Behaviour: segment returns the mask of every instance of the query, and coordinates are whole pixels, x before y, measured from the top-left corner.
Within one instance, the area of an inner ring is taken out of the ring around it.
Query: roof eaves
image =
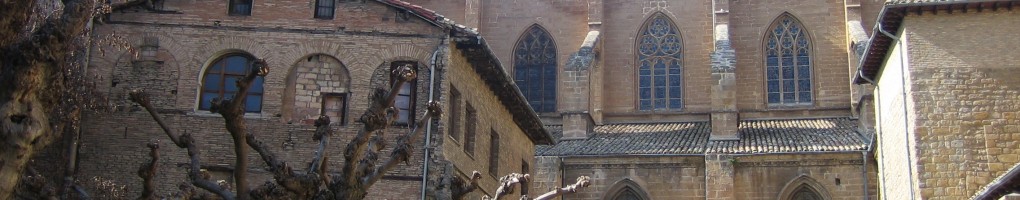
[[[1001,176],[997,178],[987,185],[981,190],[974,195],[972,199],[980,200],[993,199],[999,199],[999,197],[1003,196],[1012,192],[1015,187],[1020,179],[1020,162],[1012,167],[1005,173]]]
[[[886,4],[880,12],[876,26],[865,50],[864,56],[861,60],[854,79],[854,83],[859,84],[864,84],[871,80],[875,80],[890,49],[893,38],[885,35],[880,31],[884,31],[897,35],[904,16],[904,12],[907,8],[929,6],[938,6],[968,4],[976,4],[994,2],[1010,2],[1009,6],[1013,6],[1013,2],[1018,2],[1018,0],[935,0],[899,1],[893,0],[885,2]]]
[[[485,59],[489,59],[490,65],[473,64],[475,70],[496,94],[499,99],[507,108],[511,113],[515,122],[535,144],[542,145],[552,145],[556,143],[552,136],[543,124],[537,113],[531,107],[527,102],[523,94],[504,69],[496,56],[490,48],[486,41],[474,30],[461,25],[454,25],[452,28],[455,33],[460,34],[460,37],[473,38],[466,41],[459,41],[460,43],[472,46],[484,52]]]
[[[436,26],[445,28],[447,26],[452,25],[452,23],[446,21],[444,16],[441,15],[436,12],[431,10],[411,3],[398,0],[375,0],[378,2],[397,8],[403,9],[416,16]]]

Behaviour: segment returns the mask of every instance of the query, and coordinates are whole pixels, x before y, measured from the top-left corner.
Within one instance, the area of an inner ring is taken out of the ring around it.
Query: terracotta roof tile
[[[698,154],[702,152],[708,139],[710,125],[706,122],[682,122],[677,123],[631,124],[618,124],[604,125],[595,127],[593,135],[587,139],[579,140],[561,140],[556,145],[539,147],[537,154],[545,156],[566,155],[616,155],[639,154]],[[561,134],[562,130],[556,129],[557,134]],[[548,131],[554,130],[547,126]]]
[[[596,126],[590,138],[579,140],[561,140],[555,145],[538,147],[536,154],[543,156],[612,155],[650,154],[654,155],[724,153],[738,154],[855,151],[866,150],[867,142],[856,130],[857,121],[847,118],[826,118],[822,119],[752,120],[740,122],[740,140],[724,141],[708,141],[711,125],[707,122],[689,122],[630,124],[613,124]],[[561,126],[546,126],[556,139],[562,136]]]
[[[812,152],[853,151],[866,150],[867,142],[857,131],[857,121],[847,118],[825,118],[819,119],[764,120],[757,120],[741,121],[740,126],[740,140],[726,141],[713,141],[709,145],[706,153],[735,153],[740,154],[802,152]]]

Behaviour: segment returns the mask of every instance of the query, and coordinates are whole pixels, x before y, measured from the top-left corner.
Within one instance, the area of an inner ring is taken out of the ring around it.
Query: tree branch
[[[562,188],[558,188],[554,190],[541,195],[533,200],[550,200],[557,197],[567,194],[571,194],[576,193],[578,189],[588,187],[590,184],[590,178],[587,176],[580,176],[575,183]]]
[[[358,189],[367,188],[369,185],[363,185],[363,177],[366,177],[367,171],[373,168],[374,162],[370,161],[376,159],[378,149],[372,149],[382,147],[381,139],[384,133],[383,130],[388,127],[395,121],[395,117],[399,116],[399,109],[392,108],[396,98],[399,93],[399,89],[407,82],[415,79],[417,75],[413,70],[410,65],[405,65],[399,67],[391,72],[393,77],[396,79],[389,92],[379,89],[376,90],[370,98],[372,103],[360,119],[364,126],[347,146],[344,153],[344,165],[341,171],[341,180],[337,180],[333,181],[330,187],[341,196],[355,192],[360,194],[350,196],[360,196],[364,194],[364,191],[357,191]]]
[[[363,181],[363,185],[372,185],[382,177],[385,173],[393,168],[401,162],[408,162],[413,152],[414,148],[413,143],[415,142],[419,135],[423,135],[425,130],[425,124],[430,122],[433,117],[439,117],[441,114],[441,108],[439,104],[435,102],[429,102],[426,113],[425,113],[423,118],[418,121],[412,131],[398,137],[397,145],[393,150],[388,160],[384,162],[384,164],[379,166],[367,176]]]
[[[316,173],[324,176],[328,165],[327,160],[328,153],[326,152],[326,148],[329,143],[329,138],[332,134],[332,130],[329,126],[330,122],[330,118],[325,115],[321,115],[315,122],[316,130],[312,140],[319,141],[319,145],[314,153],[312,161],[306,173]]]
[[[481,173],[477,171],[473,171],[471,176],[467,182],[465,182],[457,178],[453,177],[455,181],[452,185],[451,192],[452,199],[458,200],[463,198],[463,196],[479,188],[478,182],[482,177]]]
[[[244,108],[244,103],[251,85],[256,78],[268,75],[269,71],[267,62],[262,59],[256,59],[251,65],[250,71],[241,79],[236,82],[238,90],[231,99],[222,99],[214,98],[212,104],[211,110],[216,113],[220,113],[225,120],[226,130],[230,132],[234,143],[235,158],[234,173],[235,187],[240,199],[244,200],[249,199],[249,187],[247,183],[248,173],[248,163],[247,159],[248,151],[248,146],[247,141],[248,136],[246,123],[243,117],[245,113]]]
[[[505,176],[504,176],[499,179],[500,183],[498,188],[496,189],[495,196],[490,200],[498,200],[505,196],[514,193],[514,188],[522,183],[526,183],[530,179],[530,175],[528,174],[511,173]]]
[[[150,148],[150,154],[151,160],[149,163],[145,163],[139,168],[138,172],[138,176],[143,179],[143,190],[141,196],[137,199],[152,200],[158,199],[155,195],[155,188],[153,184],[153,179],[158,169],[158,165],[159,153],[158,154],[159,145],[158,141],[146,145]]]
[[[216,194],[225,199],[230,200],[236,199],[236,195],[230,191],[221,187],[215,183],[206,179],[202,176],[201,169],[200,153],[198,148],[190,134],[177,135],[164,123],[162,118],[157,112],[143,91],[139,90],[132,90],[130,93],[130,100],[142,106],[164,131],[170,139],[181,148],[186,148],[190,159],[190,169],[188,175],[193,185]]]

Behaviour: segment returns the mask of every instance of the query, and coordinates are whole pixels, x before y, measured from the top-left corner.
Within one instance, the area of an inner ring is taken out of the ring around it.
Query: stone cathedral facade
[[[427,97],[437,97],[450,112],[429,131],[431,143],[416,147],[434,154],[416,153],[410,165],[385,176],[386,186],[372,188],[371,199],[417,199],[424,196],[420,190],[438,182],[437,173],[452,173],[463,178],[473,170],[484,173],[483,189],[468,196],[492,195],[498,176],[511,172],[531,173],[533,178],[520,192],[533,196],[570,183],[578,176],[591,176],[593,185],[561,199],[606,200],[721,199],[954,199],[1010,192],[1003,185],[1020,183],[1020,177],[1016,96],[1016,47],[1017,1],[859,0],[288,0],[240,0],[218,1],[166,0],[156,6],[181,13],[124,12],[111,14],[111,24],[100,26],[99,33],[124,33],[140,52],[93,56],[93,73],[108,75],[99,79],[118,111],[93,115],[98,125],[86,127],[82,160],[107,155],[136,162],[115,165],[111,169],[131,170],[145,155],[123,153],[143,146],[121,147],[125,143],[143,143],[159,130],[122,126],[123,122],[146,123],[150,120],[117,98],[130,86],[146,87],[162,96],[163,112],[183,130],[199,133],[222,134],[224,130],[200,128],[218,126],[220,121],[206,112],[205,100],[230,93],[229,82],[239,64],[254,57],[266,57],[280,69],[262,81],[266,86],[249,95],[255,128],[282,133],[268,136],[289,159],[299,163],[308,152],[305,126],[320,113],[339,119],[336,130],[350,132],[360,126],[355,115],[365,109],[366,90],[387,85],[386,69],[408,63],[433,79],[422,79],[400,90],[398,109],[420,114]],[[101,164],[84,164],[82,174],[124,184],[134,180],[109,176]],[[231,156],[208,156],[209,163],[229,163]],[[395,129],[404,131],[415,116],[406,115]],[[230,154],[226,149],[212,148],[211,152]],[[230,171],[217,164],[210,171]],[[1003,29],[974,35],[973,31]],[[224,139],[209,135],[211,142]],[[351,136],[339,136],[341,144]]]
[[[520,90],[557,140],[557,144],[539,146],[536,151],[536,179],[530,185],[532,191],[544,191],[566,184],[583,175],[593,177],[593,185],[568,199],[860,199],[878,197],[877,165],[873,155],[874,130],[858,116],[860,98],[868,91],[851,83],[857,66],[857,47],[865,43],[873,22],[885,1],[808,0],[804,1],[690,0],[645,1],[601,0],[434,1],[411,0],[416,4],[433,9],[451,19],[476,28],[490,43],[495,54],[512,75]]]

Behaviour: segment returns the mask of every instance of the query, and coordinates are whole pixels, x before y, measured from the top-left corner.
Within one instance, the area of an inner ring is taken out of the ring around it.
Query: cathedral
[[[208,100],[230,94],[229,79],[251,59],[266,59],[277,73],[258,80],[259,89],[248,94],[245,117],[258,129],[274,133],[263,136],[286,159],[300,164],[311,151],[308,125],[320,114],[337,119],[338,143],[345,144],[361,125],[356,115],[366,110],[369,91],[392,83],[386,71],[405,64],[422,74],[399,91],[395,108],[403,111],[394,129],[407,132],[428,101],[440,101],[448,115],[431,123],[409,164],[389,173],[369,193],[369,199],[426,199],[442,173],[466,179],[472,171],[482,171],[481,189],[468,195],[469,199],[493,194],[500,175],[512,172],[532,174],[519,192],[533,197],[566,185],[581,176],[591,177],[591,185],[561,199],[595,200],[734,199],[824,200],[833,199],[962,199],[1004,195],[1012,184],[1020,183],[1020,142],[1017,65],[1020,25],[1017,1],[865,0],[260,0],[203,1],[163,0],[154,5],[159,11],[114,12],[97,33],[123,35],[139,52],[92,53],[90,69],[115,110],[111,113],[92,113],[85,124],[81,176],[98,182],[128,185],[137,180],[110,175],[131,170],[146,158],[138,150],[160,130],[123,125],[129,123],[151,124],[151,119],[126,101],[125,90],[141,87],[157,93],[156,104],[176,128],[201,136],[214,156],[204,156],[213,178],[229,179],[234,154],[214,144],[226,142],[221,122],[209,110]],[[164,192],[171,193],[174,181],[182,180],[182,151],[167,155]],[[87,162],[107,155],[132,161],[111,166]],[[257,178],[272,179],[264,172]]]

